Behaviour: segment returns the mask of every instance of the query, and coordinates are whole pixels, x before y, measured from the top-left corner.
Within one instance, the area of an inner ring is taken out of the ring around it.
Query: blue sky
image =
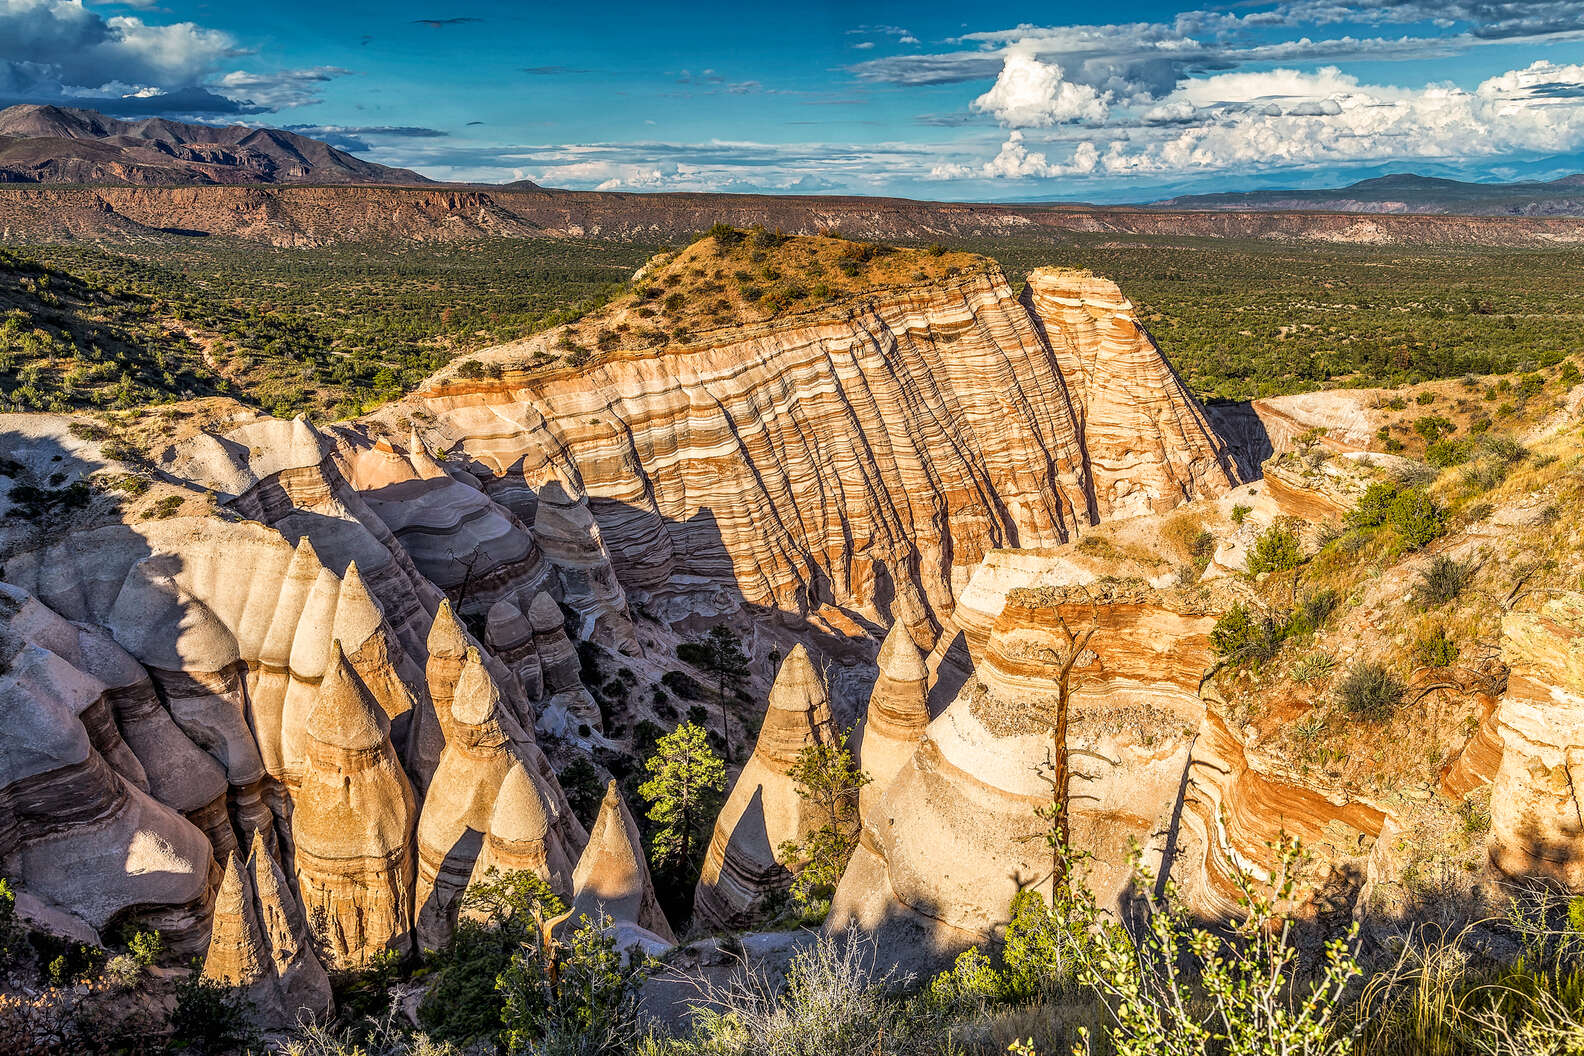
[[[304,2],[0,0],[0,102],[52,102],[130,114],[294,127],[381,163],[408,166],[437,179],[649,191],[749,191],[882,194],[957,200],[1062,199],[1140,202],[1180,191],[1326,185],[1403,169],[1475,179],[1546,178],[1584,169],[1584,0],[1245,0],[1218,7],[1153,3],[998,5],[711,2],[691,3]]]

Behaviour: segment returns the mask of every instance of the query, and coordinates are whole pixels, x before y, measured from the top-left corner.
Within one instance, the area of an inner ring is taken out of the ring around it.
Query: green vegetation
[[[193,1053],[203,1056],[217,1056],[244,1048],[256,1039],[248,1020],[248,1005],[237,989],[207,978],[197,970],[177,984],[175,1007],[169,1019],[172,1036],[170,1051]]]
[[[1247,571],[1250,576],[1257,576],[1263,573],[1287,571],[1297,568],[1304,560],[1297,524],[1289,519],[1279,519],[1268,527],[1256,541],[1247,558]]]
[[[1577,346],[1578,319],[1584,314],[1584,289],[1574,279],[1584,268],[1584,251],[1464,247],[1371,247],[1159,236],[1145,238],[1063,233],[1059,242],[1033,239],[964,240],[952,246],[995,256],[1014,281],[1040,265],[1082,267],[1118,281],[1152,335],[1193,390],[1203,398],[1238,400],[1325,388],[1411,384],[1430,379],[1536,370],[1562,362]]]
[[[1463,593],[1472,580],[1475,569],[1473,562],[1460,562],[1445,556],[1436,556],[1421,574],[1421,578],[1415,590],[1415,597],[1426,605],[1437,606],[1451,602]]]
[[[452,941],[429,957],[427,967],[435,979],[419,1008],[419,1021],[436,1040],[466,1042],[498,1032],[504,1005],[495,982],[523,946],[538,941],[538,920],[561,913],[565,907],[543,880],[529,872],[491,873],[482,883],[471,884],[463,895],[463,908]]]
[[[794,880],[791,893],[800,913],[806,918],[823,917],[840,877],[857,845],[859,833],[859,792],[871,779],[859,769],[846,745],[847,736],[840,736],[834,744],[810,744],[799,751],[788,774],[793,780],[798,794],[810,807],[814,825],[803,839],[783,842],[780,851],[783,859],[803,863]]]
[[[567,239],[440,244],[402,243],[288,249],[228,241],[136,244],[106,250],[81,243],[0,251],[0,409],[122,408],[186,396],[230,394],[280,416],[348,417],[411,389],[454,356],[572,320],[610,297],[656,247],[631,243],[600,243]]]
[[[660,737],[643,765],[650,778],[639,786],[638,793],[649,805],[646,817],[654,823],[648,834],[649,855],[658,896],[668,914],[680,920],[691,901],[693,889],[725,787],[725,767],[709,746],[705,728],[686,722],[670,733]]]
[[[1441,535],[1447,524],[1447,514],[1422,487],[1404,485],[1392,482],[1378,481],[1369,485],[1346,519],[1352,528],[1365,529],[1387,526],[1394,530],[1404,550],[1418,550]]]
[[[1385,721],[1402,705],[1406,689],[1402,680],[1385,666],[1377,663],[1361,662],[1352,666],[1343,677],[1336,690],[1337,703],[1349,714],[1372,721]]]

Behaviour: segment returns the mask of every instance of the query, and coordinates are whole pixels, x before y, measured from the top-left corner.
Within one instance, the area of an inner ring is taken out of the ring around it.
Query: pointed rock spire
[[[367,751],[389,741],[383,713],[343,654],[340,641],[332,641],[324,676],[306,727],[309,737],[320,744],[348,751]]]
[[[427,641],[429,657],[426,667],[426,679],[442,742],[450,737],[452,698],[471,639],[448,599],[441,601],[434,618]],[[426,738],[434,736],[428,731],[423,731]]]
[[[801,643],[790,651],[778,672],[756,746],[719,814],[695,894],[695,915],[710,926],[733,931],[754,925],[765,915],[767,899],[789,888],[793,875],[779,857],[784,842],[803,839],[814,823],[788,772],[803,747],[834,741],[827,687]]]
[[[491,813],[486,839],[474,871],[474,880],[482,879],[492,867],[500,872],[527,871],[543,878],[559,896],[567,897],[572,889],[572,866],[559,834],[551,825],[552,810],[541,789],[523,762],[514,762],[502,783]]]
[[[806,648],[799,642],[787,655],[778,671],[769,695],[767,712],[755,748],[755,754],[783,768],[791,765],[799,751],[810,743],[828,742],[831,736],[831,718],[828,691],[824,680],[816,670]]]
[[[493,724],[499,734],[497,713],[501,703],[500,691],[488,673],[479,650],[469,646],[454,692],[451,710],[454,725],[478,728]]]
[[[359,964],[387,949],[405,951],[410,944],[413,865],[411,837],[415,810],[414,793],[391,745],[384,715],[334,642],[330,662],[307,723],[307,764],[293,800],[292,825],[299,890],[307,916],[324,920],[322,939],[340,964]]]
[[[473,873],[502,783],[514,761],[503,723],[501,695],[476,647],[467,649],[452,704],[450,733],[431,782],[418,823],[416,844],[418,856],[416,894],[418,938],[424,949],[438,948],[451,938],[461,894]]]
[[[573,873],[573,896],[574,918],[580,914],[596,920],[602,912],[616,921],[636,924],[672,944],[675,937],[656,900],[638,829],[613,780],[609,784],[588,843]]]
[[[242,988],[253,988],[269,977],[269,959],[250,884],[236,853],[232,852],[227,857],[220,886],[216,896],[210,942],[203,969],[204,978]]]
[[[899,619],[887,634],[878,656],[879,673],[870,697],[861,745],[860,763],[871,779],[860,792],[860,812],[866,819],[878,805],[879,798],[918,746],[930,721],[927,699],[929,678],[923,657],[906,624]]]
[[[259,920],[268,949],[284,1010],[293,1023],[305,1011],[315,1016],[328,1015],[333,1008],[332,992],[327,972],[315,954],[301,909],[287,882],[285,875],[265,844],[261,834],[255,833],[248,862],[250,877],[257,900]]]

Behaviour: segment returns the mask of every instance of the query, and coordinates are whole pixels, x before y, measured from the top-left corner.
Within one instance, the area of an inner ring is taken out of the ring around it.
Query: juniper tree
[[[788,860],[804,862],[792,888],[793,897],[805,909],[830,898],[857,844],[860,824],[858,809],[860,789],[871,780],[856,764],[842,737],[834,743],[813,743],[801,749],[787,775],[793,779],[798,795],[809,805],[815,824],[801,840],[784,842],[779,850]]]

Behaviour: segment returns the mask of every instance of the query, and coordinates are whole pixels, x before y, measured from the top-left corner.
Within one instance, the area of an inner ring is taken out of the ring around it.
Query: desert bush
[[[1256,614],[1239,602],[1220,617],[1213,628],[1210,637],[1212,647],[1225,662],[1234,664],[1249,663],[1257,668],[1274,657],[1279,651],[1285,636],[1283,623],[1272,616]]]
[[[1247,559],[1247,570],[1250,576],[1257,576],[1263,573],[1285,571],[1297,568],[1303,561],[1302,547],[1297,529],[1293,524],[1284,520],[1279,520],[1268,527],[1258,538]]]
[[[1434,668],[1446,668],[1456,662],[1459,654],[1459,646],[1449,638],[1443,628],[1438,629],[1418,640],[1415,646],[1415,654],[1421,664]]]
[[[1473,563],[1463,563],[1444,556],[1436,556],[1421,574],[1421,578],[1415,589],[1415,597],[1426,605],[1441,605],[1456,599],[1471,582],[1475,569]]]
[[[283,1041],[280,1046],[281,1056],[461,1056],[461,1051],[450,1043],[436,1040],[426,1033],[412,1030],[405,1022],[397,1001],[393,1000],[390,1007],[383,1015],[365,1018],[361,1024],[338,1029],[333,1026],[323,1026],[309,1022],[300,1025],[293,1037]]]
[[[639,956],[627,961],[606,929],[610,919],[585,920],[564,942],[554,968],[550,965],[544,951],[534,944],[523,945],[500,973],[494,985],[501,999],[501,1045],[509,1056],[607,1056],[631,1052],[641,1038],[636,991],[647,966]]]
[[[535,913],[551,917],[564,909],[561,902],[540,877],[528,872],[491,873],[481,882],[469,886],[463,895],[463,912],[450,943],[427,958],[433,980],[419,1007],[419,1022],[439,1041],[469,1042],[481,1038],[493,1039],[501,1027],[503,1003],[495,982],[524,944],[538,940]]]
[[[1248,513],[1252,512],[1252,507],[1242,504],[1234,504],[1230,514],[1232,522],[1236,525],[1241,525],[1244,521]]]
[[[175,1006],[169,1017],[169,1024],[173,1037],[182,1041],[188,1050],[206,1056],[213,1056],[249,1046],[254,1039],[255,1033],[249,1022],[249,1005],[237,989],[207,978],[195,970],[177,985]]]
[[[1361,662],[1352,666],[1337,686],[1336,701],[1350,714],[1374,721],[1382,721],[1391,717],[1402,702],[1406,688],[1400,679],[1385,666],[1375,663]]]
[[[1388,509],[1387,519],[1409,550],[1417,550],[1439,537],[1445,528],[1446,514],[1421,488],[1406,487],[1394,497]]]
[[[724,983],[706,982],[694,1007],[694,1036],[669,1052],[719,1056],[872,1056],[879,1045],[887,1056],[934,1056],[942,1051],[943,1026],[926,1002],[907,1002],[891,994],[905,980],[892,967],[880,972],[875,968],[873,943],[853,926],[838,935],[824,935],[793,958],[782,988],[761,969],[742,966]]]
[[[661,681],[663,685],[679,698],[690,701],[701,700],[704,695],[704,688],[697,680],[684,672],[678,671],[667,671],[662,676]]]

